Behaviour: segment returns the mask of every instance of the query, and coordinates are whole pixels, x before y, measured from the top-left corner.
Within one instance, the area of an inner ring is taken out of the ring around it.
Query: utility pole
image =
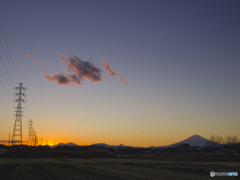
[[[9,135],[9,141],[8,145],[10,146],[10,138],[11,134],[7,134]]]
[[[43,138],[41,138],[41,144],[42,146],[42,142]]]
[[[48,140],[46,138],[46,145],[48,145]]]
[[[55,145],[55,139],[54,141],[54,147]]]
[[[26,100],[21,98],[23,97],[21,96],[26,97],[27,94],[26,94],[22,92],[23,90],[25,91],[28,89],[22,86],[23,83],[19,83],[19,87],[15,87],[14,89],[15,91],[19,90],[19,92],[18,93],[14,93],[15,98],[16,97],[18,96],[18,99],[16,99],[12,100],[16,103],[17,101],[17,108],[16,106],[17,111],[15,111],[16,113],[15,117],[16,116],[13,132],[12,141],[12,145],[16,142],[21,143],[22,146],[22,116],[22,112],[23,107],[22,106],[22,102],[25,103],[26,101]]]

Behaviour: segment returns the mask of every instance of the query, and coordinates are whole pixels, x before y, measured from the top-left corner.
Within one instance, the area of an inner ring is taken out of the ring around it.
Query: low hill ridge
[[[170,145],[164,146],[160,146],[156,147],[152,146],[148,148],[160,148],[175,147],[179,145],[180,144],[186,143],[190,145],[191,146],[198,146],[202,147],[206,146],[206,143],[210,141],[209,140],[199,135],[195,134],[184,140]],[[103,146],[107,148],[121,148],[125,147],[127,147],[123,145],[124,144],[116,145],[109,145],[105,143],[96,143],[98,144],[93,144],[89,146]],[[60,146],[78,146],[78,145],[71,142],[65,144],[64,143],[60,143],[54,146],[52,146],[52,148]],[[143,148],[141,147],[133,147],[131,148]],[[132,147],[131,146],[127,146],[128,147]]]

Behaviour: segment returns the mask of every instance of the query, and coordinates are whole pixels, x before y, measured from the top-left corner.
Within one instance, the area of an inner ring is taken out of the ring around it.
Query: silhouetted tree
[[[239,142],[238,139],[238,135],[229,135],[226,137],[226,140],[225,144],[228,144],[233,145],[238,143]]]
[[[233,150],[234,150],[235,147],[237,147],[238,142],[239,144],[238,135],[228,135],[227,137],[226,135],[225,141],[226,139],[225,143],[225,147],[229,150],[231,156]]]
[[[217,135],[211,135],[209,139],[210,140],[206,142],[206,146],[211,148],[214,152],[215,156],[217,153],[217,151],[220,147],[222,142],[223,142],[223,138],[221,136]]]

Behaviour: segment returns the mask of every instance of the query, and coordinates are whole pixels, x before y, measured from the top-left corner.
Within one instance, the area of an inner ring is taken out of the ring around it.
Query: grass
[[[151,180],[161,180],[165,179],[174,180],[174,179],[181,180],[188,180],[193,179],[197,180],[206,179],[212,179],[209,174],[211,170],[218,172],[239,172],[240,166],[240,162],[207,162],[169,161],[141,159],[120,158],[98,159],[88,159],[66,158],[60,158],[54,159],[48,158],[50,159],[0,159],[0,163],[1,167],[0,172],[0,179],[17,179],[17,177],[22,177],[22,179],[31,179],[31,177],[35,177],[35,179],[43,179],[42,173],[45,179],[70,179],[68,178],[77,179],[93,179],[97,177],[101,177],[108,180],[115,179],[138,179],[142,180],[146,179]],[[214,177],[214,179],[229,179],[229,177]]]

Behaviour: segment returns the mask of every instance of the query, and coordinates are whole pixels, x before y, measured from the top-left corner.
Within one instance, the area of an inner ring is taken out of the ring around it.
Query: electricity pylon
[[[38,137],[37,139],[36,130],[34,134],[34,138],[35,146],[36,146],[38,142]]]
[[[28,141],[28,145],[31,145],[32,147],[33,143],[33,139],[34,133],[33,126],[33,122],[31,118],[28,125],[29,125],[29,130]]]
[[[22,106],[22,102],[25,103],[26,101],[26,100],[21,98],[23,97],[21,96],[26,97],[27,94],[26,94],[22,92],[27,90],[27,88],[23,87],[22,86],[23,83],[18,83],[20,84],[19,87],[15,87],[14,90],[19,90],[19,92],[18,93],[14,93],[15,98],[16,97],[18,96],[18,99],[14,99],[13,101],[18,103],[16,109],[17,109],[16,113],[15,117],[16,116],[13,132],[12,141],[12,146],[15,143],[21,143],[22,146],[22,115],[23,110],[22,112],[23,107]]]

